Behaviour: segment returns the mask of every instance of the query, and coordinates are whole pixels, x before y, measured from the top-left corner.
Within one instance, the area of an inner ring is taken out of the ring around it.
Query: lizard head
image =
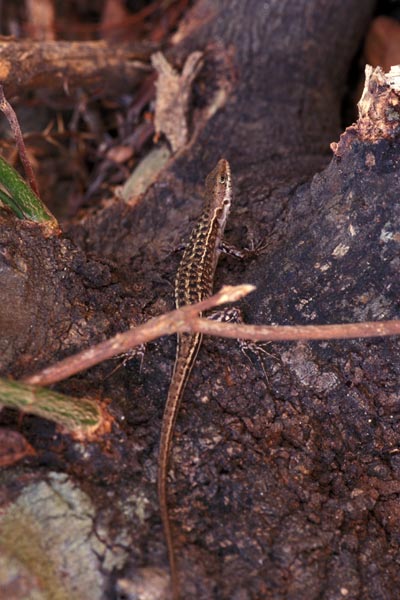
[[[216,166],[207,177],[205,182],[206,200],[209,207],[210,211],[214,212],[222,228],[224,227],[231,206],[232,194],[232,187],[231,170],[228,161],[224,159],[220,159]]]

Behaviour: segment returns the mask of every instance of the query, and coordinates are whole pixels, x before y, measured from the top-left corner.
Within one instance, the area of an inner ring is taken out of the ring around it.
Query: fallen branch
[[[0,79],[9,97],[18,93],[39,89],[65,89],[70,91],[77,87],[106,94],[111,90],[114,95],[119,90],[129,90],[138,81],[138,75],[143,69],[150,70],[149,57],[155,48],[140,48],[136,46],[109,44],[102,41],[72,42],[61,41],[53,42],[11,41],[2,39],[0,43]]]
[[[230,302],[235,302],[255,289],[252,285],[243,284],[239,286],[225,286],[216,294],[199,303],[183,307],[152,319],[140,326],[136,327],[78,353],[42,370],[36,374],[25,378],[26,383],[43,386],[53,384],[106,360],[123,353],[139,345],[146,343],[162,336],[177,333],[189,333],[200,332],[205,334],[238,339],[246,339],[254,341],[314,340],[376,337],[400,334],[400,320],[327,325],[287,326],[278,326],[250,325],[218,322],[204,318],[199,318],[198,314],[216,306]]]

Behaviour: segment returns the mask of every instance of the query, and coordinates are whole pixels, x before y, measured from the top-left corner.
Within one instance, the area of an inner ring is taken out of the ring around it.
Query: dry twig
[[[59,362],[25,379],[26,383],[43,386],[55,383],[86,369],[129,350],[136,346],[153,340],[164,335],[188,332],[192,333],[197,332],[224,337],[256,341],[311,340],[358,338],[387,336],[400,334],[400,320],[327,325],[289,326],[280,326],[248,325],[236,323],[225,323],[197,317],[199,313],[228,302],[235,302],[255,289],[252,285],[243,284],[239,286],[225,286],[216,294],[199,303],[181,308],[152,319],[142,325],[125,332]]]
[[[21,129],[15,111],[6,99],[2,85],[0,85],[0,111],[2,111],[8,120],[10,126],[16,143],[21,162],[24,168],[26,177],[33,192],[39,197],[40,197],[38,186],[35,177],[32,166],[27,155],[26,149]]]

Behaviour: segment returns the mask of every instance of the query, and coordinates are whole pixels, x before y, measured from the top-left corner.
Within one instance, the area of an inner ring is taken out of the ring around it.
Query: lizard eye
[[[220,183],[223,184],[226,182],[226,178],[225,175],[220,175]]]
[[[227,199],[224,200],[224,205],[226,205],[230,204],[230,201]]]

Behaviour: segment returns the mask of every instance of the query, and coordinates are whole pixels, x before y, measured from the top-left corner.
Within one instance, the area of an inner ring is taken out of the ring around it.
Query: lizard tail
[[[196,358],[201,341],[201,334],[190,335],[185,333],[178,336],[177,352],[174,370],[163,415],[160,439],[158,467],[158,496],[161,516],[167,547],[171,578],[171,584],[173,600],[180,600],[179,578],[173,541],[172,529],[169,517],[167,498],[167,476],[174,428],[184,388]]]

